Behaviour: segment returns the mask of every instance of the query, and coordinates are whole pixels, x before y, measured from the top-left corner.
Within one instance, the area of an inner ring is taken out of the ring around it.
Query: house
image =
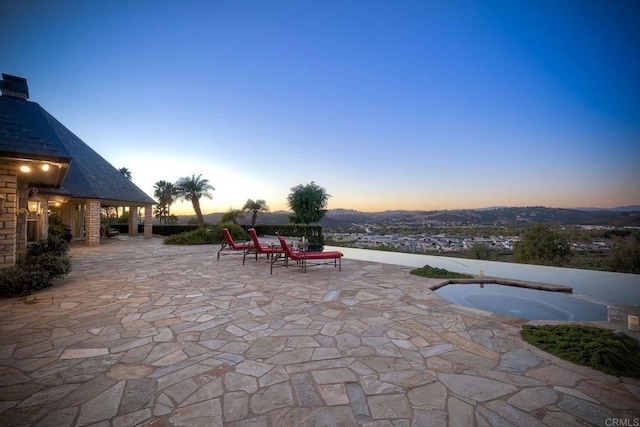
[[[140,189],[38,104],[30,101],[27,82],[25,78],[2,74],[0,104],[0,268],[13,265],[17,256],[26,253],[27,243],[47,238],[50,214],[56,213],[70,230],[73,240],[83,240],[86,245],[100,245],[101,206],[129,207],[131,214],[144,207],[144,237],[152,237],[152,207],[155,201]],[[136,234],[138,230],[136,215],[130,214],[129,219],[129,234]]]

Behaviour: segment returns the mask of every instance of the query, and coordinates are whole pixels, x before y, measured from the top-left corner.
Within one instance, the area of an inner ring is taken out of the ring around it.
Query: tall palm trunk
[[[192,205],[197,216],[198,220],[200,224],[204,224],[204,220],[200,206],[198,198],[192,198]]]

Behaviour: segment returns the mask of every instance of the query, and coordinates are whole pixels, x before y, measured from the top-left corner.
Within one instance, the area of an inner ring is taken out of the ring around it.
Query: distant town
[[[508,260],[527,227],[535,223],[545,223],[566,233],[573,251],[594,254],[602,254],[622,244],[626,237],[640,235],[640,210],[636,205],[609,210],[599,209],[562,209],[538,207],[500,208],[473,210],[420,212],[399,211],[373,214],[365,214],[346,210],[328,213],[324,227],[326,243],[361,248],[392,250],[420,253],[439,253],[453,256],[466,253],[479,245],[495,254],[492,258]]]
[[[417,234],[407,234],[395,233],[391,234],[359,233],[333,233],[329,232],[324,234],[327,241],[336,244],[343,244],[358,248],[378,249],[387,247],[406,252],[436,252],[445,253],[466,251],[470,250],[476,245],[483,245],[492,251],[513,251],[514,245],[522,240],[520,236],[498,235],[482,236],[462,235],[442,233],[436,234],[423,233]],[[610,239],[596,238],[587,243],[583,242],[571,242],[572,249],[579,251],[598,251],[609,250],[614,245]],[[617,227],[605,226],[578,226],[584,230],[613,230]]]

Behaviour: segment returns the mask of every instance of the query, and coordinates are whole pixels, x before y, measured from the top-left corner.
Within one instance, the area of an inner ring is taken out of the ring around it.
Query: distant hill
[[[627,212],[640,212],[640,205],[629,205],[627,206],[621,206],[608,209],[607,208],[587,207],[581,207],[575,208],[576,210],[591,211],[604,211]]]
[[[480,208],[476,208],[473,210],[480,211],[493,210],[507,208],[507,206],[494,206],[490,207]]]
[[[475,209],[422,211],[398,210],[375,212],[364,212],[347,209],[331,209],[319,224],[326,228],[340,228],[365,227],[369,225],[398,225],[402,223],[409,224],[487,225],[500,226],[534,223],[538,222],[576,225],[635,226],[640,226],[640,205],[618,207],[610,209],[584,208],[569,209],[538,207],[498,207]],[[260,214],[258,218],[258,223],[265,224],[288,224],[290,213],[286,211],[277,211]],[[219,223],[223,213],[213,213],[204,216],[206,223]],[[179,216],[180,223],[186,223],[196,215]],[[240,224],[250,225],[251,215],[246,215],[244,219],[238,220]]]
[[[640,205],[630,205],[628,206],[623,206],[612,208],[611,210],[619,212],[640,212]]]

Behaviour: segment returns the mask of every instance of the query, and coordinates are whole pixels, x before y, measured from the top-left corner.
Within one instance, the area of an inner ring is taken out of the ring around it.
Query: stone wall
[[[17,191],[17,174],[16,170],[6,165],[0,165],[0,195],[4,195],[5,199],[3,206],[3,212],[0,216],[0,268],[8,267],[14,264],[16,260],[16,237],[17,217],[16,213]]]

